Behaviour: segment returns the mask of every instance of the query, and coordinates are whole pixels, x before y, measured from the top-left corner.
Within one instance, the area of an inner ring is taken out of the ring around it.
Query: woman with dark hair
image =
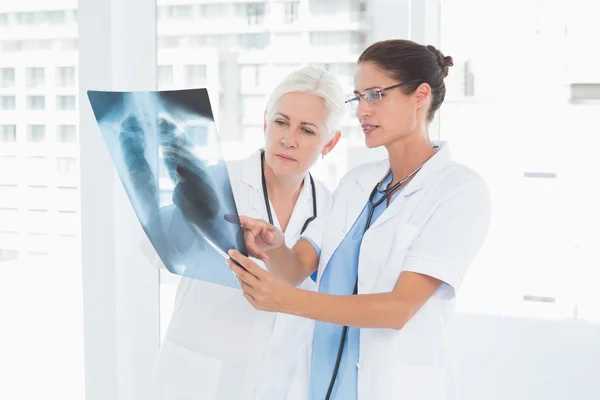
[[[243,217],[242,224],[246,229],[246,244],[252,255],[265,261],[269,271],[258,268],[253,261],[232,250],[229,254],[246,269],[228,263],[241,282],[245,297],[257,309],[290,314],[315,320],[310,369],[310,399],[411,399],[446,399],[448,386],[446,346],[448,319],[453,309],[456,293],[483,242],[490,221],[490,197],[485,183],[476,172],[452,160],[448,144],[430,140],[428,128],[445,97],[444,79],[453,60],[432,46],[425,46],[406,40],[389,40],[373,44],[362,53],[357,64],[354,96],[346,102],[354,106],[369,148],[384,146],[389,154],[386,160],[362,165],[348,172],[334,194],[332,213],[318,218],[292,249],[286,247],[281,232],[266,222]],[[318,292],[308,292],[294,286],[317,270]]]

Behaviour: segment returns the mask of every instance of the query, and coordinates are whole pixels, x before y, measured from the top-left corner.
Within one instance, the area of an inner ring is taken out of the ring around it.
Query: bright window
[[[45,84],[45,69],[42,67],[28,67],[25,69],[26,75],[26,86],[32,88],[42,86]]]
[[[76,92],[78,84],[75,69],[78,59],[76,13],[77,1],[0,1],[0,322],[0,399],[25,399],[58,398],[66,400],[84,399],[82,286],[80,240],[76,235],[71,242],[58,241],[59,228],[67,226],[78,236],[77,220],[57,221],[56,216],[60,208],[70,208],[57,193],[56,147],[54,143],[54,126],[62,124],[77,124],[78,116],[74,96],[62,96],[64,87]],[[15,155],[3,156],[5,143],[14,142]],[[77,149],[60,149],[72,151],[67,155],[74,159],[70,168],[78,169]],[[57,137],[72,141],[74,131],[59,133]],[[54,98],[59,109],[65,110],[59,117],[54,111]]]

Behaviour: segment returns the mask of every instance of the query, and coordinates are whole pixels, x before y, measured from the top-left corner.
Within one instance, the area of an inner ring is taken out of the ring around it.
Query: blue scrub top
[[[322,275],[319,286],[319,292],[338,295],[352,295],[357,278],[360,247],[370,208],[368,201],[359,217],[333,254]],[[342,326],[316,320],[314,333],[312,359],[310,377],[310,400],[323,400],[326,395],[334,369],[343,330]],[[336,380],[330,400],[350,400],[357,399],[357,388],[360,329],[349,327]],[[373,199],[373,204],[381,198],[385,189],[392,179],[392,174],[388,173]],[[386,208],[386,200],[374,210],[371,222],[371,227]],[[309,239],[319,254],[321,250]],[[400,190],[393,194],[391,201],[399,194]]]

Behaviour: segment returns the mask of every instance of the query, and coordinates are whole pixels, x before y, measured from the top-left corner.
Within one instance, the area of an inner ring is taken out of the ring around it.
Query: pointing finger
[[[260,247],[256,242],[256,237],[250,232],[246,231],[244,234],[245,243],[248,250],[253,256],[264,261],[268,261],[268,257],[264,251]]]

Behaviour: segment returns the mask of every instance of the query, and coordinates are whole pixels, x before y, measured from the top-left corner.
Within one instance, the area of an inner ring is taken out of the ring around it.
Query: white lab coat
[[[307,396],[308,366],[308,335],[312,332],[310,320],[283,314],[272,313],[255,310],[242,295],[243,291],[188,278],[182,278],[177,291],[174,311],[156,364],[152,388],[153,398],[162,400],[185,399],[219,400],[272,399],[306,400]],[[234,196],[239,213],[254,218],[269,220],[263,195],[260,164],[260,150],[244,160],[230,162],[227,166]],[[313,215],[313,207],[310,181],[307,176],[285,232],[286,243],[290,248],[299,240],[302,227],[307,219]],[[318,215],[328,214],[331,204],[330,192],[315,179]],[[316,285],[309,277],[301,286],[305,289],[314,290]],[[276,213],[272,211],[275,225],[279,227]]]
[[[446,339],[448,318],[454,306],[455,295],[469,266],[481,247],[490,220],[490,199],[486,185],[475,172],[451,160],[448,144],[438,143],[441,147],[367,231],[361,245],[358,269],[358,294],[387,292],[392,291],[401,271],[412,271],[431,276],[445,282],[433,296],[402,329],[361,329],[358,371],[358,400],[400,399],[421,400],[447,400],[451,383],[448,379]],[[321,246],[317,285],[330,258],[354,223],[367,202],[372,189],[385,175],[389,168],[389,160],[362,165],[352,170],[342,180],[334,195],[332,211],[328,218],[320,218],[304,234]]]

